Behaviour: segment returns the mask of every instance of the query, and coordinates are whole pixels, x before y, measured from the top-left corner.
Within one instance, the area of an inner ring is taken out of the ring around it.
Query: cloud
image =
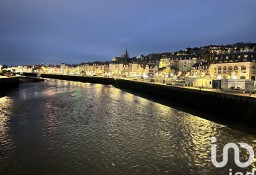
[[[96,0],[92,1],[76,0],[40,0],[36,1],[30,0],[0,0],[0,64],[31,64],[40,63],[43,59],[48,63],[56,64],[63,62],[78,62],[98,60],[110,60],[112,56],[117,56],[123,53],[126,48],[130,51],[130,55],[133,56],[155,52],[165,52],[179,50],[188,47],[194,47],[209,44],[222,44],[241,41],[246,42],[255,42],[256,38],[254,30],[256,26],[256,13],[254,9],[256,2],[251,0],[240,1],[236,0],[221,1],[219,0],[213,1],[195,0],[197,1],[174,0],[173,1],[165,0],[158,1],[152,0],[110,0],[104,1]]]

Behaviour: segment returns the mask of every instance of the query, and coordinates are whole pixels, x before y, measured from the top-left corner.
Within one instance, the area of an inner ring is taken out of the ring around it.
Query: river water
[[[7,93],[6,96],[0,97],[0,175],[11,174],[47,174],[51,175],[62,174],[78,175],[85,174],[99,175],[104,174],[137,174],[141,175],[160,174],[225,174],[250,171],[255,167],[255,162],[245,169],[238,167],[234,162],[234,152],[230,150],[228,164],[222,168],[216,168],[211,161],[211,137],[217,137],[217,151],[218,161],[222,160],[222,147],[229,142],[244,142],[256,149],[256,135],[251,135],[198,117],[138,96],[112,86],[57,80],[48,80],[44,82],[21,85],[19,89]],[[240,161],[246,161],[249,154],[241,148]]]

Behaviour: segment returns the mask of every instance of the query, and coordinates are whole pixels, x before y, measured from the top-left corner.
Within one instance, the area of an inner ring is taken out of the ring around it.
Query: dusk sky
[[[122,55],[127,47],[130,56],[138,56],[142,54],[146,55],[150,53],[171,52],[171,51],[182,50],[188,47],[198,47],[213,44],[226,44],[240,42],[256,42],[256,0],[215,0],[213,1],[201,0],[96,0],[0,0],[0,64],[15,65],[38,64],[43,63],[47,64],[76,63],[94,61],[98,60],[105,61],[109,61],[112,57]]]

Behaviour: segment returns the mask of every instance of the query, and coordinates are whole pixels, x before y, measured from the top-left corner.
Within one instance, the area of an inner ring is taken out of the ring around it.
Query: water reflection
[[[0,125],[1,132],[0,152],[9,153],[0,157],[0,174],[53,174],[182,174],[228,174],[229,167],[240,171],[232,161],[224,169],[218,169],[213,166],[210,160],[210,139],[213,135],[218,141],[218,160],[220,160],[222,147],[229,142],[246,142],[255,148],[255,143],[256,136],[249,135],[181,111],[166,106],[110,86],[86,83],[55,80],[48,80],[42,83],[21,86],[21,90],[0,99],[1,118]],[[247,155],[246,151],[242,151],[242,160],[246,160]],[[250,167],[242,171],[251,169],[255,164]],[[231,161],[233,154],[231,151],[230,156]]]
[[[0,100],[0,135],[2,139],[3,139],[3,138],[6,134],[6,132],[8,128],[8,124],[7,122],[9,121],[9,117],[11,116],[13,101],[10,97],[1,97]]]
[[[9,97],[5,96],[7,97],[1,97],[0,100],[0,172],[2,175],[1,171],[7,164],[12,165],[11,157],[14,155],[14,150],[15,146],[14,144],[12,135],[10,133],[10,118],[12,115],[12,111],[14,107],[13,101],[14,100]]]

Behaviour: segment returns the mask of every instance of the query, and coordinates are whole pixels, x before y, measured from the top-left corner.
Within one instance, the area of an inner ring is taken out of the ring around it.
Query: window
[[[246,73],[246,66],[242,65],[241,68],[241,73]]]
[[[223,68],[223,73],[226,73],[227,69],[227,67],[225,65]]]
[[[229,65],[228,70],[229,75],[232,71],[233,70],[231,66],[230,67]]]
[[[255,74],[256,73],[255,66],[252,66],[252,74]]]
[[[216,67],[214,67],[214,73],[218,72],[216,71]]]
[[[234,66],[234,70],[237,74],[238,70],[238,66]]]
[[[221,72],[222,69],[220,65],[218,68],[218,73],[222,73]]]

